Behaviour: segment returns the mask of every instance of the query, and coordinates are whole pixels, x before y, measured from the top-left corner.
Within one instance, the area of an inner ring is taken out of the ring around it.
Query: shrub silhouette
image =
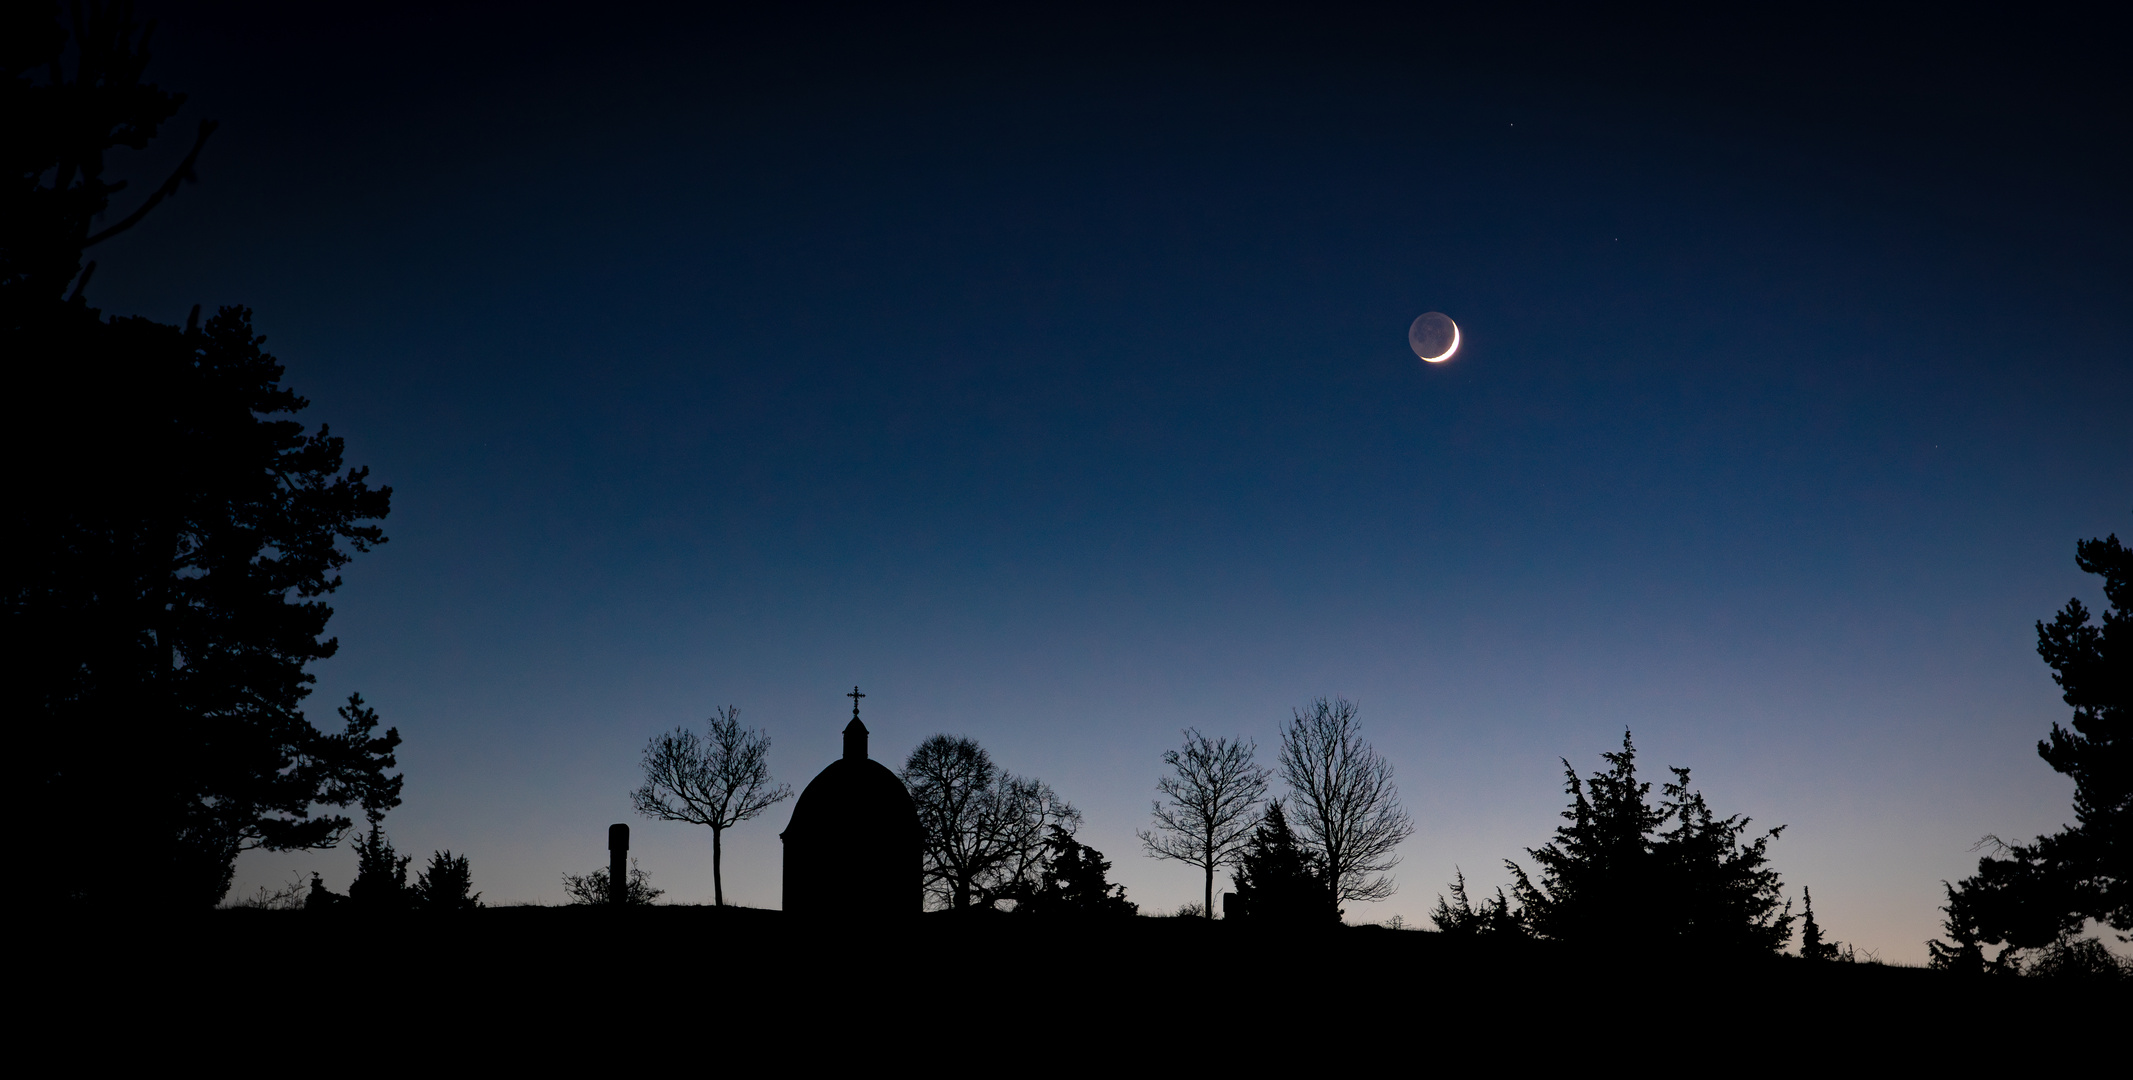
[[[564,874],[562,880],[571,905],[609,905],[609,869],[604,867],[585,875]],[[625,905],[648,905],[664,894],[664,890],[650,886],[648,874],[637,867],[636,860],[632,857],[625,899]]]
[[[1471,904],[1462,872],[1455,869],[1455,881],[1450,885],[1451,901],[1440,895],[1430,917],[1439,932],[1456,936],[1502,935],[1511,936],[1525,936],[1524,926],[1510,907],[1502,888],[1496,890],[1494,898],[1477,909]]]
[[[483,907],[479,893],[472,892],[470,862],[466,855],[454,856],[449,850],[435,852],[428,868],[420,873],[412,891],[414,905],[420,909],[436,911],[469,910]]]
[[[1803,889],[1803,906],[1800,954],[1802,958],[1813,961],[1835,960],[1840,958],[1840,944],[1833,940],[1826,940],[1814,916],[1811,898],[1811,890]]]
[[[335,909],[347,903],[347,896],[337,893],[326,887],[320,874],[314,870],[311,876],[310,885],[303,904],[304,909],[316,911]]]
[[[1621,751],[1603,754],[1611,768],[1582,781],[1565,759],[1566,790],[1573,799],[1553,842],[1528,852],[1542,872],[1536,883],[1518,863],[1508,861],[1519,918],[1529,933],[1541,938],[1635,951],[1659,948],[1724,953],[1769,953],[1779,951],[1790,938],[1793,917],[1776,872],[1767,865],[1767,845],[1783,831],[1781,825],[1744,844],[1750,819],[1737,815],[1719,819],[1690,783],[1690,770],[1676,767],[1658,805],[1649,805],[1650,783],[1638,780],[1631,734],[1625,730]]]
[[[374,821],[366,835],[358,837],[353,846],[358,856],[358,874],[349,887],[348,900],[356,908],[377,911],[402,909],[409,905],[412,895],[407,879],[407,872],[412,856],[399,856],[378,824]]]
[[[1342,912],[1331,903],[1323,860],[1301,844],[1287,822],[1281,799],[1270,802],[1259,826],[1254,831],[1233,871],[1234,897],[1227,915],[1263,924],[1293,925],[1337,923]]]
[[[2092,981],[2116,981],[2133,979],[2133,962],[2113,956],[2100,941],[2088,938],[2065,937],[2040,951],[2031,962],[2025,974],[2045,978]]]
[[[1079,843],[1063,827],[1052,825],[1047,842],[1047,854],[1038,884],[1017,894],[1014,912],[1045,917],[1119,917],[1136,915],[1139,906],[1125,899],[1123,886],[1109,883],[1106,875],[1112,864],[1096,849]]]

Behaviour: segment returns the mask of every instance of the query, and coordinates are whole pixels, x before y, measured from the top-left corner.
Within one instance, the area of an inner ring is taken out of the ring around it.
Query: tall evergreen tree
[[[1987,836],[1998,852],[1980,859],[1977,873],[1948,888],[1947,941],[1933,943],[1934,965],[1968,970],[1981,966],[1981,945],[2002,945],[2001,961],[2010,960],[2009,950],[2046,948],[2078,930],[2089,918],[2107,923],[2125,940],[2133,929],[2133,552],[2112,535],[2077,543],[2076,563],[2083,571],[2101,576],[2108,609],[2097,624],[2079,598],[2071,598],[2050,625],[2037,622],[2038,650],[2073,710],[2070,729],[2055,722],[2036,752],[2055,770],[2074,779],[2073,824],[2024,844],[2006,844]]]
[[[188,180],[212,125],[205,123],[179,168],[113,225],[94,228],[124,185],[104,178],[109,153],[146,147],[184,99],[145,81],[149,32],[134,21],[130,4],[91,1],[68,5],[7,4],[0,26],[0,97],[13,172],[0,201],[0,355],[8,359],[11,401],[34,403],[35,415],[0,427],[13,474],[10,525],[0,557],[0,678],[28,777],[17,793],[40,807],[65,807],[82,841],[60,849],[61,865],[34,876],[32,901],[212,906],[227,892],[240,851],[332,847],[352,823],[317,806],[344,807],[385,780],[399,735],[352,725],[336,735],[314,728],[300,708],[313,680],[305,667],[337,651],[325,629],[342,565],[385,538],[376,523],[389,509],[390,489],[370,487],[365,469],[343,469],[343,440],[292,419],[308,403],[280,383],[283,370],[239,306],[178,326],[103,315],[83,298],[95,268],[84,251],[135,224]],[[137,851],[141,873],[115,877],[90,862],[121,840]]]

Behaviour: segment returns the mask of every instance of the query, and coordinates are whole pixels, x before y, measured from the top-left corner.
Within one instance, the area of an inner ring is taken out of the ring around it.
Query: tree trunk
[[[1328,893],[1328,911],[1334,924],[1340,923],[1341,901],[1340,875],[1334,868],[1333,859],[1329,856],[1326,869]]]
[[[722,830],[714,827],[713,831],[714,841],[713,861],[714,877],[714,900],[715,906],[723,906],[722,880],[721,875],[722,847]]]
[[[1212,900],[1213,893],[1214,863],[1211,858],[1206,865],[1204,902],[1205,906],[1203,914],[1209,920],[1213,920],[1215,916]]]

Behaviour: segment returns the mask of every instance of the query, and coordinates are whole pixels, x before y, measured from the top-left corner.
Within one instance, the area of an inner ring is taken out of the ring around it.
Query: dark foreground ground
[[[2126,984],[2098,987],[2009,979],[1958,979],[1919,969],[1772,960],[1726,964],[1468,941],[1372,927],[1279,934],[1181,919],[1135,919],[1099,927],[929,916],[898,926],[796,923],[768,910],[659,907],[646,909],[498,908],[458,916],[380,920],[328,914],[235,910],[170,921],[59,920],[17,939],[10,965],[17,1032],[97,1064],[199,1065],[239,1072],[595,1072],[623,1075],[852,1071],[965,1077],[1022,1074],[1437,1072],[1441,1070],[1775,1072],[1855,1066],[1969,1071],[1989,1065],[2044,1066],[2120,1055],[2133,1008]]]

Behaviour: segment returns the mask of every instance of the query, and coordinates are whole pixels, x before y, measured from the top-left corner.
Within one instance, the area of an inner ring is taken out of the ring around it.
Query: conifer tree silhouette
[[[1803,888],[1803,906],[1800,954],[1802,958],[1815,961],[1833,960],[1839,956],[1839,943],[1824,940],[1823,933],[1814,916],[1810,890]]]
[[[376,523],[389,509],[390,489],[370,487],[364,469],[343,470],[341,439],[293,420],[308,403],[280,382],[283,370],[241,306],[178,326],[104,315],[84,299],[97,264],[83,261],[87,249],[138,224],[190,180],[213,124],[205,121],[179,167],[115,224],[95,226],[125,185],[104,178],[113,151],[145,148],[185,100],[145,80],[151,33],[122,1],[68,4],[8,4],[0,17],[0,79],[14,179],[0,197],[0,343],[15,400],[36,403],[37,423],[0,426],[7,461],[38,464],[13,473],[7,549],[0,559],[1,685],[7,685],[32,801],[70,808],[76,830],[94,842],[66,846],[57,857],[82,861],[33,878],[32,902],[211,907],[227,893],[239,852],[332,847],[352,826],[347,817],[314,809],[346,806],[390,769],[398,734],[322,733],[301,712],[313,678],[305,668],[338,648],[324,633],[341,566],[386,538]],[[118,878],[86,863],[122,837],[142,854],[140,872]]]
[[[1690,770],[1676,767],[1658,805],[1649,803],[1650,783],[1637,778],[1632,738],[1626,730],[1621,750],[1602,754],[1610,768],[1581,781],[1567,760],[1563,760],[1570,805],[1552,843],[1527,851],[1541,872],[1537,883],[1519,863],[1508,861],[1520,918],[1529,932],[1541,938],[1634,951],[1660,947],[1722,953],[1775,953],[1790,939],[1792,917],[1776,872],[1767,865],[1767,848],[1783,825],[1744,842],[1750,820],[1737,815],[1719,819],[1690,783]]]
[[[357,875],[349,887],[348,898],[351,906],[362,910],[379,911],[401,910],[409,905],[411,893],[407,877],[411,856],[399,856],[377,822],[373,821],[366,833],[357,837],[352,844],[359,858]]]
[[[1265,813],[1232,871],[1235,894],[1232,916],[1264,924],[1305,925],[1338,923],[1342,910],[1329,905],[1324,860],[1301,844],[1288,822],[1280,799],[1269,802]]]
[[[435,851],[429,866],[420,873],[412,890],[414,905],[424,910],[437,911],[473,910],[483,907],[479,893],[472,890],[470,861],[466,855],[454,856],[450,850]]]
[[[2133,552],[2114,535],[2077,542],[2076,563],[2083,571],[2101,576],[2108,607],[2097,624],[2079,598],[2071,598],[2050,625],[2037,622],[2038,653],[2053,670],[2065,703],[2073,709],[2070,729],[2055,723],[2036,751],[2053,769],[2074,779],[2073,825],[2018,845],[1988,835],[1978,843],[1995,851],[1979,860],[1978,873],[1947,888],[1945,941],[1929,942],[1933,966],[1966,971],[1984,970],[1983,945],[2003,947],[1990,969],[2009,970],[2019,950],[2044,948],[2067,940],[2090,918],[2108,924],[2122,940],[2133,940]]]
[[[1478,909],[1471,903],[1462,871],[1455,870],[1455,880],[1450,886],[1451,898],[1449,903],[1441,893],[1430,917],[1439,932],[1455,936],[1524,936],[1525,930],[1517,915],[1511,908],[1502,888],[1496,889],[1494,897]]]

